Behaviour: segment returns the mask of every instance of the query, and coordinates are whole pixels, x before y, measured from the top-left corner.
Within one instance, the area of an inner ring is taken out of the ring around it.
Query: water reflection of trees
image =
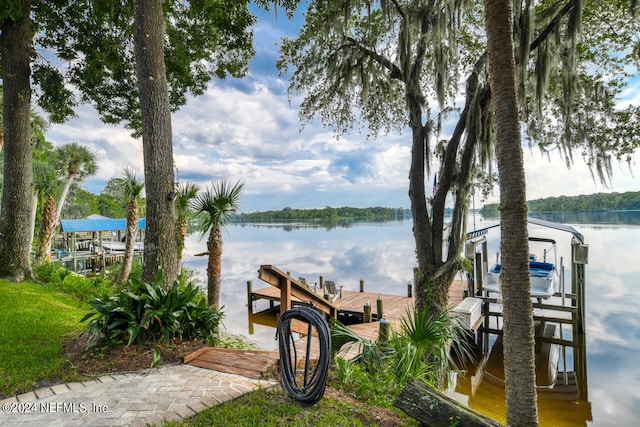
[[[591,224],[613,224],[640,225],[640,211],[636,210],[632,211],[606,211],[584,212],[559,212],[541,213],[531,212],[530,216],[541,219],[555,222],[566,223]]]
[[[626,211],[603,211],[581,212],[529,212],[529,216],[531,217],[553,222],[569,224],[608,224],[631,225],[640,225],[640,210],[630,210]],[[495,217],[485,215],[484,219],[492,219]]]
[[[356,226],[371,224],[380,225],[391,222],[403,222],[404,220],[391,221],[384,219],[350,218],[351,219],[327,218],[323,219],[304,221],[293,221],[289,222],[285,221],[262,223],[264,222],[248,222],[236,223],[235,225],[239,227],[245,227],[269,229],[281,229],[285,231],[292,231],[304,229],[318,229],[323,228],[328,231],[339,228],[350,228]]]
[[[551,363],[551,359],[545,359],[544,355],[538,353],[544,351],[544,342],[557,346],[560,354],[557,367],[557,378],[552,388],[542,387],[537,389],[539,421],[540,426],[573,427],[586,427],[594,420],[588,391],[586,334],[577,332],[566,323],[559,337],[536,337],[536,363]],[[486,354],[480,349],[475,349],[473,361],[467,361],[463,366],[464,370],[455,377],[455,382],[451,388],[457,395],[466,397],[468,407],[500,422],[504,422],[506,412],[504,382],[504,369],[502,355],[503,349],[501,344],[498,349],[497,358],[493,347]],[[536,371],[547,372],[547,366],[536,366]],[[492,336],[491,347],[495,346],[498,340]],[[485,340],[483,335],[480,339]]]

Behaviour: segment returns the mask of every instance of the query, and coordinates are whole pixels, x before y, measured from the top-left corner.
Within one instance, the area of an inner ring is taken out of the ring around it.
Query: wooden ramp
[[[261,379],[272,377],[276,374],[279,359],[279,355],[277,351],[244,350],[212,347],[204,347],[190,354],[184,358],[184,363],[195,366],[227,373],[235,374],[250,378]]]

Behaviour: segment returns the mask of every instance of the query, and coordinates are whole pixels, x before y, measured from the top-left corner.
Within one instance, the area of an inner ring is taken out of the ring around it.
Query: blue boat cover
[[[529,267],[531,273],[533,269],[535,273],[547,275],[551,271],[555,269],[555,265],[552,263],[545,262],[531,261]],[[490,271],[492,273],[501,273],[501,264],[494,264]]]

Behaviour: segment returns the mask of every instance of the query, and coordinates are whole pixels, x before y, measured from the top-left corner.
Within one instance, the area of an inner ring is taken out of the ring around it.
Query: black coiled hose
[[[331,356],[331,340],[329,326],[320,313],[311,307],[305,306],[294,306],[281,315],[278,321],[276,336],[279,342],[280,367],[283,387],[291,397],[297,400],[304,406],[312,406],[322,398],[326,387]],[[308,328],[306,354],[304,360],[304,370],[298,371],[298,356],[293,335],[291,329],[291,319],[299,320],[308,323]],[[313,336],[313,328],[315,328],[319,344],[319,354],[317,363],[314,367],[310,357],[311,343]]]

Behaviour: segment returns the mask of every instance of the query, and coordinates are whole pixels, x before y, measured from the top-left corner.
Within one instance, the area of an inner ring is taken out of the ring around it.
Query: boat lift
[[[585,269],[588,259],[588,245],[584,241],[584,236],[572,226],[529,217],[527,221],[532,224],[571,233],[571,267],[570,288],[566,290],[563,260],[560,260],[560,289],[551,300],[534,302],[534,309],[540,312],[534,314],[534,320],[541,322],[551,322],[571,325],[571,339],[555,336],[549,337],[545,336],[539,337],[541,342],[562,346],[564,358],[564,383],[567,384],[566,347],[573,348],[573,371],[577,388],[578,400],[588,402],[587,381],[585,323],[585,290],[586,286]],[[468,233],[465,245],[465,258],[471,262],[471,269],[467,272],[468,290],[464,290],[466,295],[482,300],[482,325],[476,330],[480,335],[477,340],[485,353],[489,351],[489,334],[500,335],[503,331],[498,327],[494,328],[490,327],[491,316],[499,319],[502,315],[501,310],[496,311],[495,304],[501,304],[501,299],[487,297],[483,289],[483,279],[489,268],[487,235],[489,230],[500,225],[498,224]]]
[[[585,333],[585,267],[588,262],[588,245],[584,243],[584,236],[572,226],[534,218],[528,217],[527,221],[532,224],[567,232],[572,235],[571,246],[571,291],[567,293],[564,288],[564,269],[561,262],[561,272],[562,290],[561,295],[564,301],[567,297],[571,299],[571,306],[575,308],[575,321],[578,333]],[[482,296],[482,281],[489,268],[487,236],[489,229],[499,227],[500,223],[485,228],[467,233],[467,240],[465,244],[465,258],[472,262],[472,268],[468,273],[468,296]],[[553,309],[547,304],[541,305],[539,304],[535,307]]]

